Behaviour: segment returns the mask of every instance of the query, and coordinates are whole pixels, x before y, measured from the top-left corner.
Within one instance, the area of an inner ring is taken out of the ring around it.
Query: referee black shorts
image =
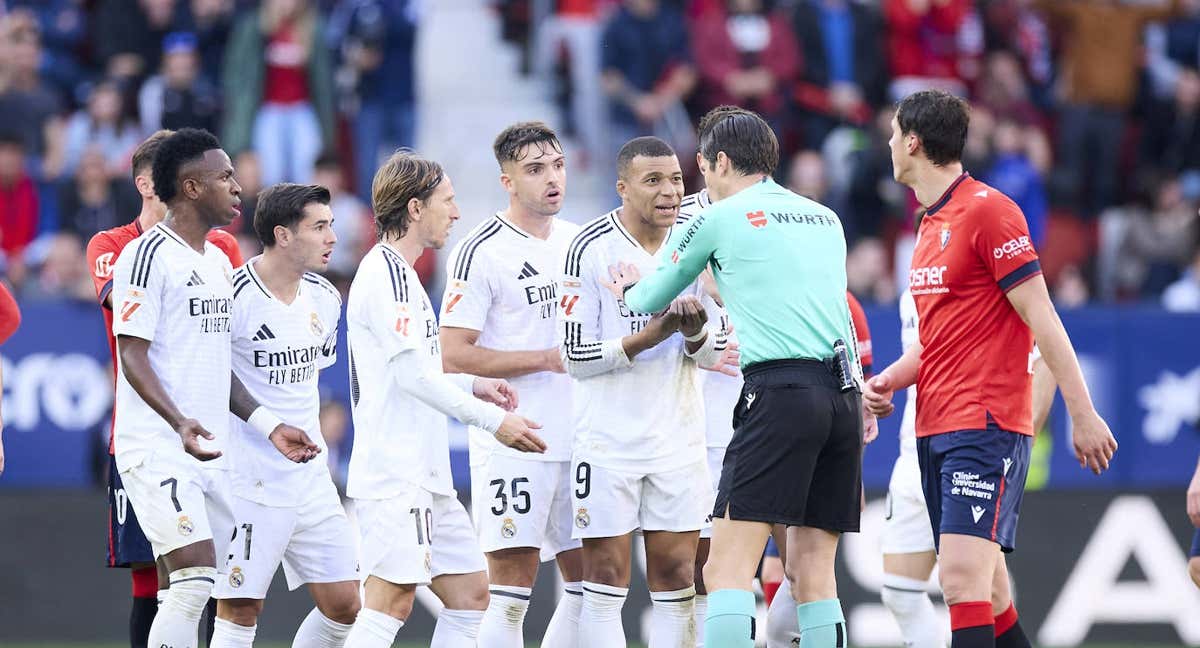
[[[860,396],[856,391],[841,392],[832,371],[823,362],[802,359],[770,361],[753,364],[744,370],[744,387],[733,414],[734,434],[726,451],[713,517],[820,528],[840,532],[858,532],[860,520],[863,435]]]

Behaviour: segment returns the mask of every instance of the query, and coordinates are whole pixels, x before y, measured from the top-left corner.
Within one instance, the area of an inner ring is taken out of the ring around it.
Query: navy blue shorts
[[[1193,558],[1200,557],[1200,529],[1197,529],[1194,534],[1189,554],[1189,558]]]
[[[935,548],[939,547],[940,534],[947,533],[975,536],[997,542],[1005,553],[1013,551],[1021,502],[1029,465],[1033,437],[992,428],[985,430],[965,430],[918,438],[917,443],[923,491],[935,541]]]
[[[138,563],[154,564],[155,559],[151,545],[141,529],[133,508],[123,487],[114,456],[109,455],[108,461],[109,465],[108,499],[109,525],[107,539],[107,566],[125,568]]]

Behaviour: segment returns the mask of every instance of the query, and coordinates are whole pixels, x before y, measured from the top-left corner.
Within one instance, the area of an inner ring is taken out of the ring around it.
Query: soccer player
[[[316,605],[301,625],[292,644],[294,648],[336,648],[342,645],[359,610],[357,554],[352,531],[325,460],[298,464],[285,460],[253,427],[234,421],[229,445],[235,533],[223,577],[213,590],[219,600],[213,646],[250,647],[270,582],[282,562],[290,589],[306,583]],[[316,272],[326,270],[336,241],[328,189],[314,185],[278,184],[259,193],[253,224],[265,251],[234,273],[232,317],[233,370],[251,395],[283,419],[306,431],[323,452],[328,450],[320,429],[318,371],[334,363],[342,299],[336,289]]]
[[[907,646],[914,648],[944,648],[946,633],[925,590],[926,584],[937,561],[933,536],[922,490],[916,439],[917,396],[915,384],[908,387],[900,433],[900,454],[894,465],[887,493],[885,522],[881,539],[884,574],[881,598],[897,622]],[[1056,387],[1035,346],[1033,362],[1033,431],[1041,430],[1050,411]],[[918,342],[918,314],[911,292],[906,291],[901,295],[899,307],[903,351]],[[998,614],[1007,608],[1007,601],[997,601],[992,610]]]
[[[130,567],[132,578],[133,602],[129,616],[131,648],[147,648],[146,639],[158,606],[157,596],[167,590],[166,573],[155,568],[153,552],[128,501],[115,461],[111,431],[108,452],[108,502],[109,522],[107,536],[108,557],[107,567]],[[141,211],[132,223],[95,234],[87,244],[87,259],[104,318],[106,335],[112,356],[113,377],[115,389],[118,362],[116,340],[113,332],[113,316],[111,294],[113,284],[112,269],[126,245],[163,220],[168,208],[155,194],[152,173],[153,159],[161,143],[173,133],[168,130],[159,130],[135,148],[131,161],[133,181],[142,199]],[[242,258],[235,238],[224,230],[211,229],[205,237],[225,254],[234,268],[241,266]],[[112,430],[116,428],[114,411]]]
[[[625,302],[633,312],[658,312],[710,265],[740,341],[740,361],[745,379],[742,397],[734,413],[735,432],[726,453],[713,515],[713,537],[703,577],[709,592],[705,642],[723,648],[747,648],[753,645],[755,604],[751,584],[773,523],[788,524],[788,575],[797,601],[803,648],[834,646],[845,641],[844,617],[836,593],[834,562],[839,534],[859,530],[863,418],[855,385],[859,379],[846,297],[845,239],[841,223],[831,210],[782,188],[770,178],[778,163],[778,143],[768,124],[751,111],[725,105],[708,113],[699,125],[700,150],[697,159],[713,204],[687,227],[673,233],[654,273],[639,281],[639,271],[618,272],[613,282],[626,289]]]
[[[1189,554],[1188,568],[1190,577],[1196,585],[1200,588],[1200,461],[1187,491],[1187,512],[1191,521],[1197,530],[1194,534]]]
[[[365,576],[365,602],[346,641],[347,648],[387,648],[412,611],[416,586],[427,584],[444,603],[431,644],[432,648],[476,647],[478,627],[488,603],[486,565],[468,515],[452,487],[446,416],[494,433],[502,444],[530,452],[545,452],[546,445],[533,431],[539,425],[509,411],[518,405],[516,390],[503,380],[444,373],[435,312],[412,266],[427,248],[441,249],[459,215],[452,183],[438,164],[402,150],[384,162],[373,180],[372,195],[379,242],[361,261],[349,293],[347,316],[353,418],[355,434],[346,492],[355,499],[362,544],[361,568]]]
[[[113,268],[114,333],[117,339],[118,374],[114,436],[117,467],[126,490],[156,557],[164,558],[170,585],[148,635],[149,646],[195,647],[197,624],[217,578],[216,555],[224,557],[233,524],[226,461],[221,455],[228,438],[228,412],[248,421],[292,461],[309,461],[319,450],[302,430],[286,425],[251,397],[231,371],[230,331],[231,265],[226,255],[205,239],[212,227],[229,224],[239,213],[240,191],[229,159],[214,136],[205,131],[184,128],[161,141],[153,162],[154,189],[168,209],[167,217],[129,245]]]
[[[20,322],[20,312],[18,306],[9,289],[4,283],[0,282],[0,344],[6,341],[18,329]],[[0,416],[0,476],[4,473],[4,454],[2,438],[3,424],[2,416]],[[0,376],[0,389],[2,389],[2,376]]]
[[[902,99],[892,120],[891,153],[896,180],[912,188],[926,212],[921,224],[908,281],[920,319],[920,338],[902,357],[868,382],[863,396],[875,415],[889,415],[893,391],[916,383],[921,399],[916,418],[917,449],[923,490],[939,560],[942,590],[950,607],[953,648],[1029,646],[1011,603],[997,615],[993,603],[1008,599],[1009,582],[1000,553],[1014,550],[1017,520],[1032,444],[1030,355],[1035,341],[1062,392],[1072,420],[1075,451],[1081,464],[1098,474],[1106,470],[1118,444],[1095,410],[1068,337],[1049,298],[1023,213],[1007,196],[965,174],[960,160],[970,117],[966,102],[943,91],[920,91]]]
[[[544,647],[576,646],[581,602],[579,540],[572,539],[571,456],[574,435],[571,417],[571,379],[564,374],[557,343],[556,311],[559,305],[559,273],[578,226],[558,218],[566,192],[566,162],[556,133],[541,122],[522,122],[502,130],[492,146],[501,171],[500,182],[509,195],[508,208],[483,221],[456,246],[446,262],[447,287],[442,302],[440,337],[447,371],[509,380],[520,393],[522,413],[543,424],[541,435],[548,447],[544,453],[527,453],[504,446],[485,430],[470,429],[473,513],[481,547],[487,557],[491,597],[480,628],[479,644],[499,648],[524,648],[522,627],[539,563],[540,550],[557,561],[566,587],[541,643]]]
[[[632,533],[640,528],[645,539],[647,579],[653,606],[649,644],[651,648],[689,646],[695,643],[693,576],[698,537],[712,500],[705,455],[705,418],[697,365],[713,366],[724,349],[724,334],[707,326],[699,281],[662,313],[628,308],[611,276],[625,265],[652,268],[675,222],[683,192],[682,170],[673,149],[657,137],[639,137],[624,144],[616,160],[621,207],[585,225],[570,246],[563,275],[562,342],[564,366],[575,381],[574,534],[583,541],[584,582],[579,648],[604,648],[626,644],[620,616],[630,583]]]

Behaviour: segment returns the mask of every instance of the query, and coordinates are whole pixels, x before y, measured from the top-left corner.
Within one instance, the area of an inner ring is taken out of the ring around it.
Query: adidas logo
[[[972,515],[975,523],[979,523],[979,522],[985,511],[983,507],[975,504],[972,508]]]
[[[193,270],[189,279],[185,285],[191,287],[196,286],[201,286],[205,284],[205,283],[195,270]]]
[[[275,334],[271,331],[267,325],[263,324],[252,338],[253,341],[262,341],[274,339],[276,338]]]
[[[540,273],[527,262],[525,262],[519,275],[518,274],[518,279],[526,279],[535,276]]]

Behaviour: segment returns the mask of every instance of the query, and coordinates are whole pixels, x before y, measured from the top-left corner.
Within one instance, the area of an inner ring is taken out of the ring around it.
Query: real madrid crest
[[[185,515],[184,516],[180,516],[177,525],[177,530],[182,535],[187,536],[192,534],[194,530],[194,526],[189,517]]]
[[[323,335],[324,329],[316,312],[310,312],[310,330],[314,335],[319,337]]]
[[[244,575],[240,567],[234,567],[229,576],[229,582],[232,588],[240,588],[244,583]]]
[[[427,549],[425,553],[425,570],[430,573],[432,569],[432,558],[431,551]]]
[[[504,518],[500,532],[503,538],[508,539],[515,537],[517,530],[514,522],[512,518]]]
[[[587,528],[590,524],[590,516],[586,508],[581,507],[578,510],[575,517],[575,526],[582,529]]]

